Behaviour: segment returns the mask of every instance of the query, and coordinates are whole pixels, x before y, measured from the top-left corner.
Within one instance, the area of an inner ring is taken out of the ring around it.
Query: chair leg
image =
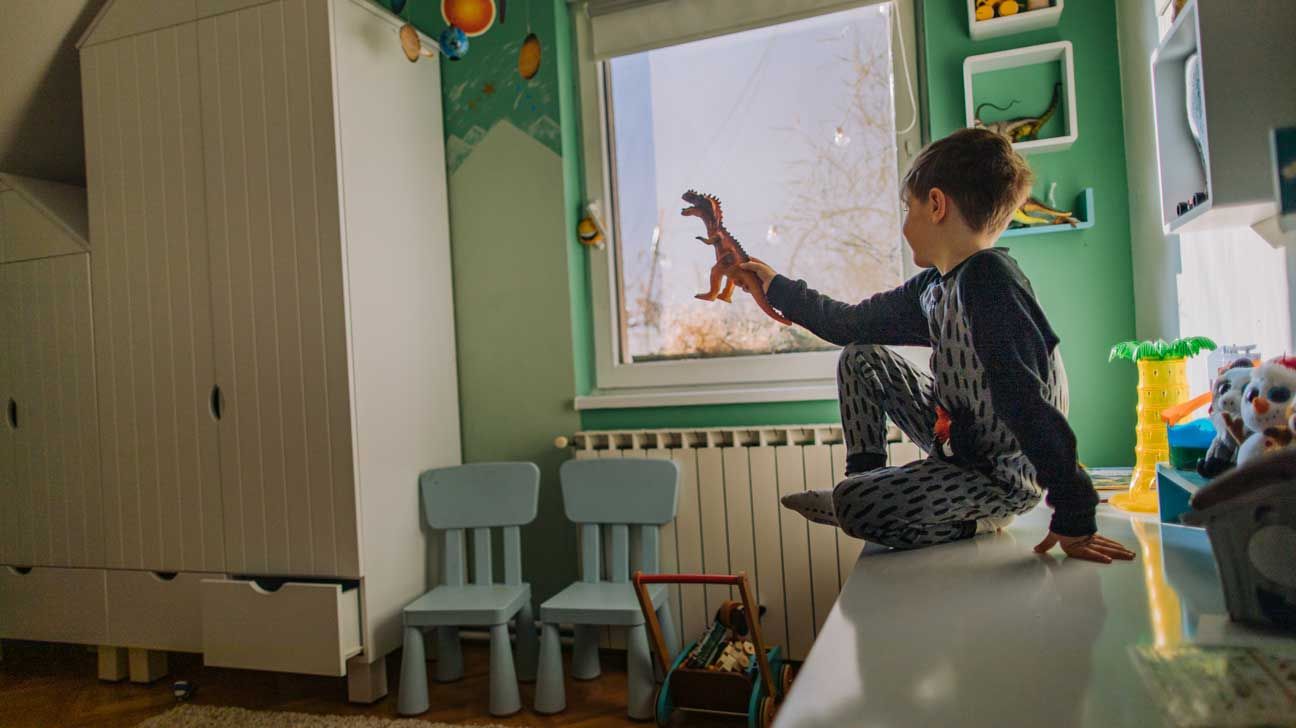
[[[538,654],[538,639],[531,605],[527,602],[518,613],[516,622],[517,638],[517,644],[518,676],[521,681],[528,682],[534,681],[536,677]]]
[[[653,667],[648,645],[646,628],[643,624],[628,628],[627,639],[627,711],[630,718],[638,720],[651,719],[654,715],[654,700],[655,684]]]
[[[542,634],[536,683],[535,711],[539,713],[548,714],[561,712],[566,708],[560,640],[557,625],[546,622],[542,624]]]
[[[398,712],[403,715],[414,715],[426,712],[429,708],[429,695],[426,670],[424,637],[421,629],[414,627],[404,627],[402,663],[398,697]]]
[[[573,678],[581,680],[591,680],[600,676],[601,670],[599,659],[599,627],[591,625],[574,625],[574,642],[572,666]]]
[[[664,641],[668,650],[671,654],[667,656],[668,662],[676,655],[681,648],[679,641],[679,637],[674,624],[671,608],[669,603],[664,603],[657,611],[657,613]]]
[[[438,658],[437,663],[436,678],[438,682],[450,682],[463,678],[463,664],[458,631],[458,627],[437,627],[437,650]]]
[[[507,624],[491,626],[490,649],[490,669],[489,685],[491,714],[497,716],[508,716],[521,710],[521,705],[512,649]]]

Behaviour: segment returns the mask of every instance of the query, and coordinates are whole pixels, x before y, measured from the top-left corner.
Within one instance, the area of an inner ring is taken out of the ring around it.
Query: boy
[[[788,318],[826,340],[844,347],[838,369],[840,404],[848,454],[846,478],[833,489],[790,494],[781,502],[816,522],[836,525],[852,536],[898,548],[915,548],[957,540],[998,529],[1038,504],[1046,489],[1054,512],[1048,536],[1034,549],[1042,554],[1060,543],[1067,555],[1105,563],[1134,556],[1120,544],[1095,533],[1096,492],[1077,459],[1075,437],[1066,420],[1067,384],[1056,336],[1040,308],[1028,280],[1007,252],[992,247],[1031,188],[1032,172],[1004,138],[986,130],[965,129],[930,145],[920,154],[902,184],[906,210],[903,233],[922,272],[898,288],[849,306],[777,274],[760,260],[743,265],[760,277],[770,303]],[[885,467],[885,420],[887,416],[930,456],[901,467]],[[918,371],[887,345],[931,346],[931,375]]]

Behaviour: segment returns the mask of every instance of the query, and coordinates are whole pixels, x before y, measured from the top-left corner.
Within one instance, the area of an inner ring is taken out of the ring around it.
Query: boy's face
[[[905,215],[902,228],[903,234],[912,252],[915,265],[921,268],[932,267],[935,263],[933,252],[941,239],[940,232],[941,223],[947,214],[948,198],[938,189],[933,189],[921,198],[915,196],[910,192],[906,192],[904,206]]]

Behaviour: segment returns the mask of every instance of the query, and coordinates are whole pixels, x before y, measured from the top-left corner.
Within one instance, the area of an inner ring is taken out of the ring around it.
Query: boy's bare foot
[[[839,525],[834,511],[831,490],[809,490],[786,495],[781,498],[782,505],[796,511],[808,519],[816,523],[835,526]]]

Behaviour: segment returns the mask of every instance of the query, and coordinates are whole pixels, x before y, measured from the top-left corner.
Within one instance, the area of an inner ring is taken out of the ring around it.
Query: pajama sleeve
[[[959,277],[959,292],[968,321],[973,347],[985,370],[993,413],[1007,425],[1036,471],[1037,482],[1048,491],[1047,501],[1054,509],[1050,530],[1064,536],[1085,536],[1096,532],[1095,510],[1099,499],[1090,479],[1078,462],[1075,436],[1064,414],[1051,404],[1044,395],[1053,352],[1059,341],[1038,304],[1028,281],[1008,256],[993,253],[975,255]]]
[[[927,320],[922,309],[920,299],[926,288],[939,279],[939,273],[932,268],[913,277],[898,288],[880,293],[853,305],[837,301],[812,289],[803,280],[793,281],[779,274],[771,283],[767,293],[767,300],[788,319],[802,326],[826,341],[841,346],[857,343],[863,344],[929,346],[931,342]]]

